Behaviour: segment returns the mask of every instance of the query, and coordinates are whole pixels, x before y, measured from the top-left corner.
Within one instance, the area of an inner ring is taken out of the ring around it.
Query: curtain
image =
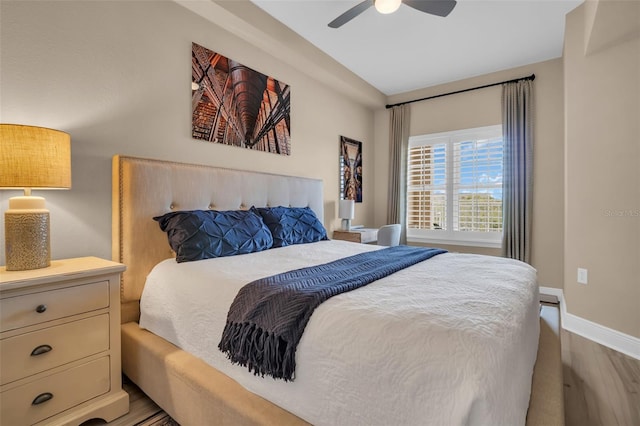
[[[389,186],[388,201],[387,222],[391,224],[401,223],[401,233],[400,244],[406,244],[406,190],[408,146],[410,117],[410,105],[406,104],[404,105],[395,106],[391,109],[390,120],[390,141]]]
[[[503,164],[503,253],[505,257],[517,259],[529,263],[531,258],[532,199],[533,189],[533,85],[532,80],[521,80],[517,82],[503,84],[502,97],[503,139],[504,143]]]

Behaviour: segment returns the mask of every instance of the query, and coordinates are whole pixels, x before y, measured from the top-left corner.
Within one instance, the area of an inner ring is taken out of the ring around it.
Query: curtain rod
[[[515,79],[494,83],[476,87],[460,90],[442,94],[431,96],[413,100],[398,103],[394,104],[387,104],[385,109],[389,109],[393,107],[436,98],[437,98],[466,92],[485,88],[499,85],[508,83],[517,82],[523,80],[535,80],[535,74],[532,75]]]

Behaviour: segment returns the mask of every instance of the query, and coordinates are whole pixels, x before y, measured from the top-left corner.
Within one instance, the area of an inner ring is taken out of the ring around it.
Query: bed
[[[537,288],[506,288],[488,278],[478,284],[492,286],[487,293],[509,293],[512,306],[504,312],[498,296],[486,297],[479,287],[471,292],[458,284],[471,278],[467,274],[449,280],[451,287],[461,295],[458,301],[434,291],[423,296],[431,311],[443,311],[412,318],[415,323],[425,322],[427,343],[437,355],[423,368],[415,359],[420,357],[408,350],[409,367],[395,355],[374,357],[349,359],[350,353],[313,341],[328,329],[341,328],[332,305],[340,312],[364,310],[382,296],[400,299],[393,314],[402,313],[415,297],[402,300],[403,295],[414,294],[415,288],[402,288],[410,274],[425,276],[454,269],[454,263],[478,264],[477,256],[444,254],[385,278],[396,288],[395,296],[382,281],[328,300],[315,311],[298,346],[296,378],[292,383],[254,376],[242,367],[228,363],[216,347],[219,331],[212,325],[208,333],[203,329],[205,311],[219,319],[240,285],[255,278],[378,248],[339,241],[328,241],[280,248],[229,258],[221,258],[176,264],[165,235],[151,218],[175,210],[245,210],[251,207],[291,206],[311,208],[319,219],[324,220],[323,183],[318,180],[118,156],[113,159],[113,258],[128,265],[122,279],[122,340],[124,373],[182,425],[217,424],[426,424],[434,423],[463,424],[486,423],[487,419],[518,419],[517,423],[544,424],[563,424],[561,372],[559,366],[559,345],[543,355],[536,347],[544,330],[539,330]],[[460,332],[446,327],[447,312],[464,305],[480,313],[488,306],[497,310],[496,317],[478,327],[487,327],[484,338],[463,338],[481,317],[472,318]],[[220,307],[205,306],[196,310],[197,301],[186,298],[189,293],[196,296],[209,286],[204,277],[216,276],[224,281]],[[535,271],[508,259],[480,259],[481,263],[490,260],[513,275],[535,276]],[[459,380],[452,372],[464,370],[465,362],[473,378],[452,389],[441,389],[437,383]],[[196,319],[177,313],[171,318],[162,317],[176,300],[185,300]],[[208,346],[198,348],[181,335],[190,331],[208,342]],[[497,342],[508,342],[515,350],[477,352],[481,346],[498,347]],[[520,328],[498,325],[499,316],[521,324]],[[384,392],[369,392],[395,381],[398,388]],[[145,313],[140,317],[140,298],[145,291]],[[391,327],[391,335],[402,335],[403,326]],[[358,333],[342,337],[358,344]],[[385,379],[386,370],[401,372]],[[332,351],[339,355],[327,367]],[[259,272],[242,266],[255,263]],[[375,369],[375,375],[357,369]],[[187,268],[190,279],[180,278]],[[454,366],[445,364],[448,359],[459,363]],[[355,385],[356,377],[369,377]],[[228,271],[243,271],[238,277]],[[489,268],[479,275],[490,276]],[[400,364],[399,370],[392,370],[393,364]],[[456,342],[447,348],[447,340]],[[506,409],[512,413],[494,413]],[[148,275],[151,284],[145,289]]]

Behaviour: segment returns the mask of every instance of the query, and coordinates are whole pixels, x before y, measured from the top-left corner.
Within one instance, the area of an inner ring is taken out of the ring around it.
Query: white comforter
[[[160,262],[149,275],[142,298],[140,325],[200,358],[237,381],[246,388],[316,425],[517,425],[525,423],[539,334],[538,293],[535,269],[521,262],[495,257],[449,253],[440,255],[361,288],[331,298],[316,309],[307,325],[296,354],[296,374],[294,382],[257,377],[243,367],[231,364],[217,348],[224,326],[228,309],[239,289],[254,279],[339,258],[378,247],[339,241],[325,241],[270,250],[258,253],[178,264],[172,259]]]

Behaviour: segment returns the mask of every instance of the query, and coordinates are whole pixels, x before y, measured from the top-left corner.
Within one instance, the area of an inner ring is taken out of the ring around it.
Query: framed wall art
[[[351,139],[340,135],[340,199],[351,199],[357,202],[362,202],[363,169],[362,162],[362,142]]]
[[[218,53],[192,42],[192,137],[199,140],[284,155],[290,155],[290,86],[272,77],[263,74]]]

